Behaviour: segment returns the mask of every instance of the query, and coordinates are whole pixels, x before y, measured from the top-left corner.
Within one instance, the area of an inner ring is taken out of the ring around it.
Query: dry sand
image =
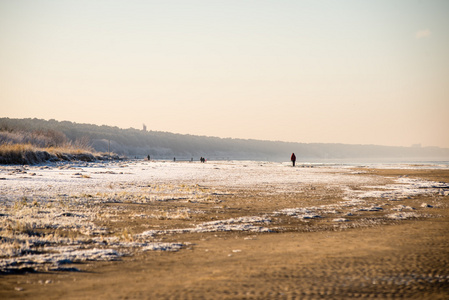
[[[273,218],[272,233],[223,232],[171,234],[163,238],[165,242],[182,242],[185,246],[178,252],[153,251],[136,253],[119,261],[82,263],[75,265],[81,272],[46,272],[0,275],[0,299],[7,299],[320,299],[376,298],[383,299],[449,299],[449,196],[436,194],[412,197],[390,204],[419,207],[424,203],[432,204],[433,208],[420,208],[420,213],[427,216],[402,220],[391,220],[379,217],[382,212],[368,211],[348,216],[348,227],[337,226],[328,217],[307,220],[280,215]],[[341,201],[341,192],[325,186],[310,186],[310,189],[289,193],[270,193],[256,189],[236,189],[231,193],[216,196],[220,202],[216,206],[205,203],[190,203],[189,208],[207,212],[185,218],[162,218],[152,221],[153,228],[185,228],[201,222],[249,216],[259,216],[287,207],[301,207],[311,205],[336,203]],[[129,217],[145,210],[175,211],[186,205],[171,201],[149,204],[109,203],[104,205],[126,208],[118,222],[101,224],[113,227],[128,228],[131,234],[149,228],[144,220]],[[381,170],[363,168],[364,176],[381,176],[388,182],[402,175],[449,183],[449,170]]]

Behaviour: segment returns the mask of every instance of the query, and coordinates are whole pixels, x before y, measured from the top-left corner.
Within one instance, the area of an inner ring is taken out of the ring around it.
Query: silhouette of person
[[[292,160],[293,168],[295,166],[296,158],[295,154],[293,152],[291,156],[291,162]]]

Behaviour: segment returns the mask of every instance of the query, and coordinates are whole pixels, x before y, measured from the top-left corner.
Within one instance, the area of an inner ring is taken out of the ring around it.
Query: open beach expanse
[[[0,10],[0,299],[64,300],[117,299],[338,299],[449,299],[449,68],[449,0],[309,1],[178,1],[94,1],[2,0]]]
[[[383,299],[449,299],[449,166],[445,164],[298,164],[293,168],[290,163],[243,161],[229,161],[187,162],[130,160],[92,163],[56,163],[33,166],[0,166],[0,299],[318,299],[378,298]]]

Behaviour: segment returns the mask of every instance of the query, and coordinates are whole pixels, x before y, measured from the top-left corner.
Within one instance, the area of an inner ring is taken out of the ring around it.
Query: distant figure
[[[294,153],[292,153],[291,158],[291,162],[292,160],[293,167],[295,167],[296,157]]]
[[[150,155],[147,156],[148,161],[150,161]]]
[[[202,156],[200,159],[201,164],[202,163],[206,162],[205,161],[205,160]]]
[[[174,163],[176,160],[175,156],[173,159]]]

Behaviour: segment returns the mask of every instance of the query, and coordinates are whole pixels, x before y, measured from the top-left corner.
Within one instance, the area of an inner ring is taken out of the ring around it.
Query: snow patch
[[[397,220],[404,220],[412,218],[416,218],[420,217],[420,215],[416,213],[412,212],[401,212],[399,213],[395,213],[387,215],[386,217],[390,219]]]
[[[175,252],[180,250],[184,245],[185,244],[179,243],[149,243],[147,246],[143,247],[142,246],[142,251],[170,251]]]
[[[225,220],[220,220],[202,223],[197,225],[193,228],[172,229],[168,230],[152,230],[146,231],[140,234],[141,237],[148,236],[152,236],[165,234],[186,233],[200,233],[209,232],[232,231],[237,231],[260,232],[270,232],[272,231],[268,228],[261,226],[253,225],[259,223],[266,224],[272,221],[268,218],[256,217],[247,217],[233,218]]]
[[[349,222],[349,220],[344,218],[336,218],[331,221],[335,222]]]

